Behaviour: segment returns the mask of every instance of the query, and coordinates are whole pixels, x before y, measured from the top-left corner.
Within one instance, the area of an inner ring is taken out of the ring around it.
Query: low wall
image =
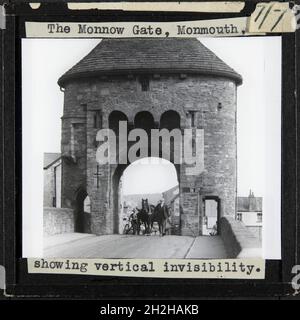
[[[261,244],[258,238],[248,230],[246,226],[242,222],[238,221],[231,217],[222,217],[220,220],[220,234],[224,243],[228,256],[228,258],[258,258],[262,256]]]
[[[43,222],[44,237],[45,236],[49,236],[51,235],[65,233],[74,232],[74,218],[73,209],[65,208],[44,207]]]
[[[262,227],[260,226],[247,226],[247,229],[253,234],[261,241],[262,241]]]

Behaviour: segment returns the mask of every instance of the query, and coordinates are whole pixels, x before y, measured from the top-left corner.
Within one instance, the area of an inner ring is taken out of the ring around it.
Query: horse
[[[139,236],[140,232],[140,227],[142,223],[144,224],[145,228],[145,234],[149,234],[150,232],[150,207],[148,201],[148,199],[142,199],[142,207],[141,209],[137,209],[138,211],[137,216],[137,220],[138,228],[137,233]]]
[[[157,222],[159,226],[159,231],[161,236],[164,236],[166,233],[166,227],[167,219],[169,218],[170,214],[169,208],[166,204],[162,204],[161,202],[154,208],[154,212],[150,215],[150,231],[152,231],[154,221],[155,222]]]

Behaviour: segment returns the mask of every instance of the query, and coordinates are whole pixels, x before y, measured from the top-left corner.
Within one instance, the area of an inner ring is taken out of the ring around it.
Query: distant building
[[[44,163],[43,167],[44,171],[44,200],[43,207],[54,207],[61,208],[61,153],[44,153]]]
[[[255,197],[253,192],[250,190],[248,197],[237,197],[237,207],[236,220],[242,221],[244,225],[261,240],[262,236],[262,197]]]
[[[179,187],[178,185],[174,187],[164,192],[163,191],[163,196],[165,204],[168,205],[171,211],[170,219],[171,225],[171,234],[180,235],[180,202],[179,191]]]

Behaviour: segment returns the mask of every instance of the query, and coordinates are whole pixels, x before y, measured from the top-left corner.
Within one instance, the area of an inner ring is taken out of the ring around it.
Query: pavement
[[[222,239],[218,236],[202,236],[196,237],[168,235],[162,237],[153,235],[149,236],[139,235],[106,235],[98,236],[90,234],[71,233],[50,236],[44,239],[44,257],[73,258],[164,258],[169,258],[208,259],[214,259],[227,258],[226,251]]]

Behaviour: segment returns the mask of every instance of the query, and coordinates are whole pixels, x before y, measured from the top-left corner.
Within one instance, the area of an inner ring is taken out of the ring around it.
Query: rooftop
[[[146,74],[157,73],[161,74],[168,73],[202,74],[227,77],[236,82],[238,85],[242,83],[242,77],[200,42],[196,39],[183,39],[171,38],[167,39],[147,38],[128,38],[124,39],[104,39],[87,55],[63,75],[58,79],[58,84],[63,88],[69,80],[81,78],[103,76],[117,74]]]
[[[60,160],[61,156],[61,154],[59,153],[44,153],[44,163],[43,165],[44,169],[47,169],[59,160]]]
[[[237,197],[237,212],[262,212],[262,197],[254,197],[248,196],[250,197]]]

